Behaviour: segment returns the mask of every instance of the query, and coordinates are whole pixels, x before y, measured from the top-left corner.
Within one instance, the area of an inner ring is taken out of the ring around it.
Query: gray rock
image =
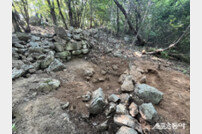
[[[36,41],[40,41],[40,37],[35,36],[31,36],[31,41],[35,42]]]
[[[19,43],[19,39],[18,38],[16,35],[17,34],[12,34],[12,44]]]
[[[57,27],[55,26],[54,28],[55,34],[59,36],[59,37],[64,39],[67,38],[67,34],[64,28],[62,27]]]
[[[120,99],[117,95],[113,94],[109,96],[108,99],[109,102],[115,102],[115,103],[119,101]]]
[[[132,117],[135,117],[138,113],[138,106],[133,102],[132,102],[129,107],[129,112]]]
[[[31,39],[31,38],[30,34],[20,32],[16,33],[16,34],[18,38],[18,39],[22,40],[26,42],[30,39]]]
[[[68,108],[70,103],[68,102],[64,104],[60,107],[63,109],[63,110]]]
[[[89,51],[89,49],[82,49],[81,52],[82,50],[82,54],[87,54]]]
[[[40,67],[43,69],[47,68],[54,60],[54,54],[51,50],[48,55],[41,63]]]
[[[74,34],[73,37],[74,40],[80,41],[81,39],[80,34]]]
[[[12,71],[12,79],[15,79],[20,77],[26,72],[22,69],[18,69],[14,68]]]
[[[135,94],[145,101],[146,102],[152,102],[153,104],[157,104],[161,101],[163,97],[163,93],[157,89],[153,87],[146,84],[137,84],[135,87]]]
[[[24,45],[18,44],[20,43],[15,43],[14,46],[18,48],[25,48]]]
[[[92,95],[90,91],[89,91],[84,95],[82,97],[82,101],[87,102],[91,99],[91,95]]]
[[[61,52],[64,51],[64,48],[62,44],[57,42],[55,42],[54,45],[55,45],[55,49],[57,52]]]
[[[129,103],[130,95],[127,93],[122,94],[120,95],[121,103],[128,104]]]
[[[39,84],[39,87],[38,85],[37,90],[43,92],[47,92],[45,93],[52,91],[52,90],[56,90],[60,85],[60,81],[55,79],[49,79]]]
[[[84,69],[84,76],[91,77],[93,76],[94,72],[95,72],[93,68],[88,68]]]
[[[117,111],[116,110],[116,104],[112,102],[109,103],[109,107],[110,108],[106,109],[105,114],[107,116],[113,112]]]
[[[145,103],[140,106],[139,107],[139,111],[142,117],[142,118],[151,123],[156,123],[158,121],[159,117],[157,112],[152,104],[153,103]]]
[[[68,57],[66,56],[71,56],[71,53],[68,51],[62,51],[64,52],[60,52],[56,54],[56,57],[63,59],[66,59]]]
[[[104,121],[104,122],[97,126],[97,130],[100,132],[102,132],[108,129],[108,127],[107,122],[109,121]]]
[[[128,114],[128,112],[125,105],[121,104],[120,104],[116,106],[116,113],[119,114]]]
[[[40,47],[38,42],[34,42],[32,41],[27,44],[31,47]]]
[[[115,133],[118,134],[138,134],[137,131],[134,130],[134,129],[124,126],[123,126]]]
[[[54,59],[54,60],[49,66],[47,69],[48,72],[53,71],[60,71],[66,68],[64,64],[58,60],[56,59]]]
[[[80,50],[74,50],[76,51],[72,51],[72,55],[79,55],[83,52]]]
[[[39,54],[43,53],[43,50],[45,50],[41,47],[30,47],[28,51],[30,53],[41,53]]]
[[[128,92],[134,91],[134,87],[133,83],[132,78],[129,74],[128,77],[127,75],[122,85],[121,86],[121,91],[125,92],[123,91]]]
[[[123,125],[133,128],[135,127],[135,123],[133,118],[129,115],[115,115],[113,121],[114,119],[114,123],[120,126],[124,126]]]
[[[105,105],[105,99],[104,101],[105,97],[105,94],[104,96],[103,89],[101,88],[99,88],[93,92],[92,96],[92,100],[89,107],[89,112],[92,114],[97,114],[101,113],[104,109]]]

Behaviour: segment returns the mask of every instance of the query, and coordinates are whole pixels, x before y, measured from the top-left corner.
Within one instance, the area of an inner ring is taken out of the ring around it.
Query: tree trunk
[[[71,6],[71,0],[68,0],[67,4],[69,11],[69,16],[70,26],[74,26],[73,23],[72,9]]]
[[[50,1],[51,0],[47,0],[50,10],[50,13],[52,17],[53,23],[53,24],[57,26],[57,20],[55,12],[54,0],[52,3],[52,5]]]
[[[61,8],[59,1],[60,0],[57,0],[57,3],[60,15],[62,19],[63,23],[65,27],[65,29],[68,29],[67,25],[65,21],[65,19],[62,13]]]
[[[128,17],[128,16],[125,10],[121,4],[116,0],[114,0],[114,1],[117,6],[122,12],[124,15],[127,22],[129,26],[129,28],[133,33],[136,37],[136,34],[137,36],[138,44],[140,45],[144,45],[145,43],[146,42],[142,39],[140,39],[142,38],[138,35],[137,34],[137,32],[134,28],[129,18]]]
[[[17,15],[13,12],[15,11],[12,11],[12,23],[14,28],[14,32],[21,32],[20,26],[19,26],[17,21],[19,21],[16,19],[19,19],[15,16]]]
[[[117,35],[119,35],[120,26],[119,21],[119,8],[117,6]]]
[[[29,19],[28,8],[28,4],[27,0],[21,0],[22,4],[23,3],[24,17],[25,20],[27,24],[27,26],[25,30],[26,33],[32,32],[31,31],[29,24]]]
[[[93,0],[91,0],[90,3],[90,28],[92,28],[92,20],[93,10],[92,12],[93,9],[92,8]]]

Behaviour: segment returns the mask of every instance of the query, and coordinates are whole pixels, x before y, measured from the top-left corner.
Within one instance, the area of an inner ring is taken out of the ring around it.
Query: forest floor
[[[100,87],[103,89],[105,95],[107,96],[113,93],[116,94],[120,94],[119,76],[129,69],[130,64],[133,64],[143,71],[142,72],[146,77],[146,84],[155,87],[164,93],[164,97],[160,104],[154,106],[161,118],[160,122],[179,123],[185,123],[187,128],[169,131],[168,133],[188,134],[190,130],[190,88],[189,65],[178,61],[173,61],[157,58],[157,57],[141,55],[140,50],[134,49],[133,46],[124,46],[122,41],[110,36],[111,39],[106,39],[102,32],[99,38],[90,40],[92,41],[97,40],[100,45],[94,45],[90,53],[84,57],[72,59],[70,62],[65,63],[66,69],[62,71],[47,73],[34,74],[27,78],[22,77],[12,82],[13,88],[12,94],[13,102],[13,121],[16,125],[16,131],[12,132],[22,134],[26,133],[55,134],[71,133],[88,134],[93,134],[97,133],[96,129],[96,125],[101,123],[106,120],[102,114],[88,119],[82,118],[88,114],[88,110],[86,106],[87,103],[83,102],[81,96],[85,94],[88,91],[93,91]],[[60,80],[61,84],[58,89],[48,94],[43,94],[37,93],[33,90],[32,90],[36,83],[44,78],[54,78]],[[95,73],[91,79],[86,79],[83,74],[83,71],[87,68],[94,68]],[[70,105],[67,110],[62,110],[60,105],[65,103],[69,101]],[[116,132],[116,128],[112,125],[110,126],[108,131],[110,134]],[[124,57],[117,57],[115,53],[119,50]],[[101,74],[103,70],[107,70],[107,74]],[[187,74],[183,74],[184,70],[186,70]]]

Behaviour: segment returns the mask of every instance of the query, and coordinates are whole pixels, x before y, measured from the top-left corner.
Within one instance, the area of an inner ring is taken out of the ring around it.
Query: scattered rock
[[[157,104],[161,101],[163,97],[163,93],[157,89],[153,87],[146,84],[137,84],[135,87],[135,94],[145,101],[146,102],[152,102],[153,104]]]
[[[130,75],[126,77],[122,85],[121,86],[121,91],[123,92],[126,91],[124,92],[129,92],[134,91],[134,87],[132,79],[132,77]]]
[[[58,60],[56,59],[54,59],[54,60],[49,66],[47,69],[47,71],[50,71],[48,72],[53,71],[60,71],[66,68],[64,64]]]
[[[146,76],[144,76],[140,79],[140,83],[146,83]]]
[[[116,110],[116,104],[112,102],[109,103],[109,107],[110,108],[106,109],[105,114],[107,116],[113,112],[117,111]]]
[[[61,106],[61,107],[63,110],[68,108],[69,106],[69,102],[66,103]]]
[[[37,90],[42,92],[46,92],[46,93],[56,89],[60,86],[60,81],[55,79],[49,79],[41,83],[40,84],[37,88]]]
[[[158,114],[153,105],[151,104],[153,103],[146,103],[142,104],[140,107],[139,105],[139,110],[142,117],[142,118],[151,123],[156,123],[158,120],[159,119]]]
[[[87,102],[91,99],[91,92],[89,91],[84,95],[82,97],[82,101]]]
[[[23,69],[18,69],[14,68],[12,71],[12,79],[15,79],[22,76],[25,72]]]
[[[54,60],[54,53],[51,51],[50,51],[48,56],[41,62],[41,66],[39,66],[43,69],[47,68]]]
[[[115,133],[118,134],[138,134],[137,131],[134,130],[134,129],[124,126],[123,126]]]
[[[123,125],[133,128],[135,127],[134,119],[129,115],[115,115],[114,118],[114,123],[115,123],[120,126],[124,126]]]
[[[26,42],[30,39],[31,39],[31,38],[30,34],[20,32],[16,33],[16,34],[18,38],[18,39],[22,40]]]
[[[105,105],[105,99],[104,101],[105,97],[105,94],[104,96],[103,89],[101,88],[99,88],[93,92],[92,96],[92,100],[89,107],[89,112],[92,114],[97,114],[101,113],[104,109]]]
[[[104,122],[97,126],[97,130],[100,132],[106,131],[108,128],[107,122],[109,121],[104,121]]]
[[[127,93],[122,94],[120,95],[121,103],[128,104],[129,103],[130,95]]]
[[[108,99],[109,102],[115,102],[115,103],[119,101],[120,99],[117,95],[113,94],[109,96]]]
[[[64,49],[63,44],[56,42],[53,44],[55,45],[55,49],[57,52],[61,52],[65,50]]]
[[[67,34],[64,28],[63,27],[59,27],[55,26],[54,28],[55,34],[59,36],[61,38],[65,39],[67,36]]]
[[[133,102],[132,102],[129,107],[129,112],[132,117],[135,117],[138,113],[138,106]]]
[[[121,104],[120,104],[116,106],[116,113],[119,114],[128,114],[128,112],[125,105]]]
[[[118,70],[118,66],[116,65],[112,65],[112,69],[114,70]]]
[[[94,69],[92,68],[86,68],[84,71],[84,76],[92,77],[94,73]]]

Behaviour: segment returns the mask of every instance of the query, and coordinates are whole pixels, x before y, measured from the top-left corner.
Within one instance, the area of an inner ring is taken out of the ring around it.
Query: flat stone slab
[[[138,134],[137,131],[134,130],[134,129],[124,126],[123,126],[115,133],[118,134]]]
[[[120,126],[124,126],[123,125],[133,128],[135,127],[135,123],[133,117],[132,117],[129,115],[115,115],[114,118],[114,123],[115,123]]]

